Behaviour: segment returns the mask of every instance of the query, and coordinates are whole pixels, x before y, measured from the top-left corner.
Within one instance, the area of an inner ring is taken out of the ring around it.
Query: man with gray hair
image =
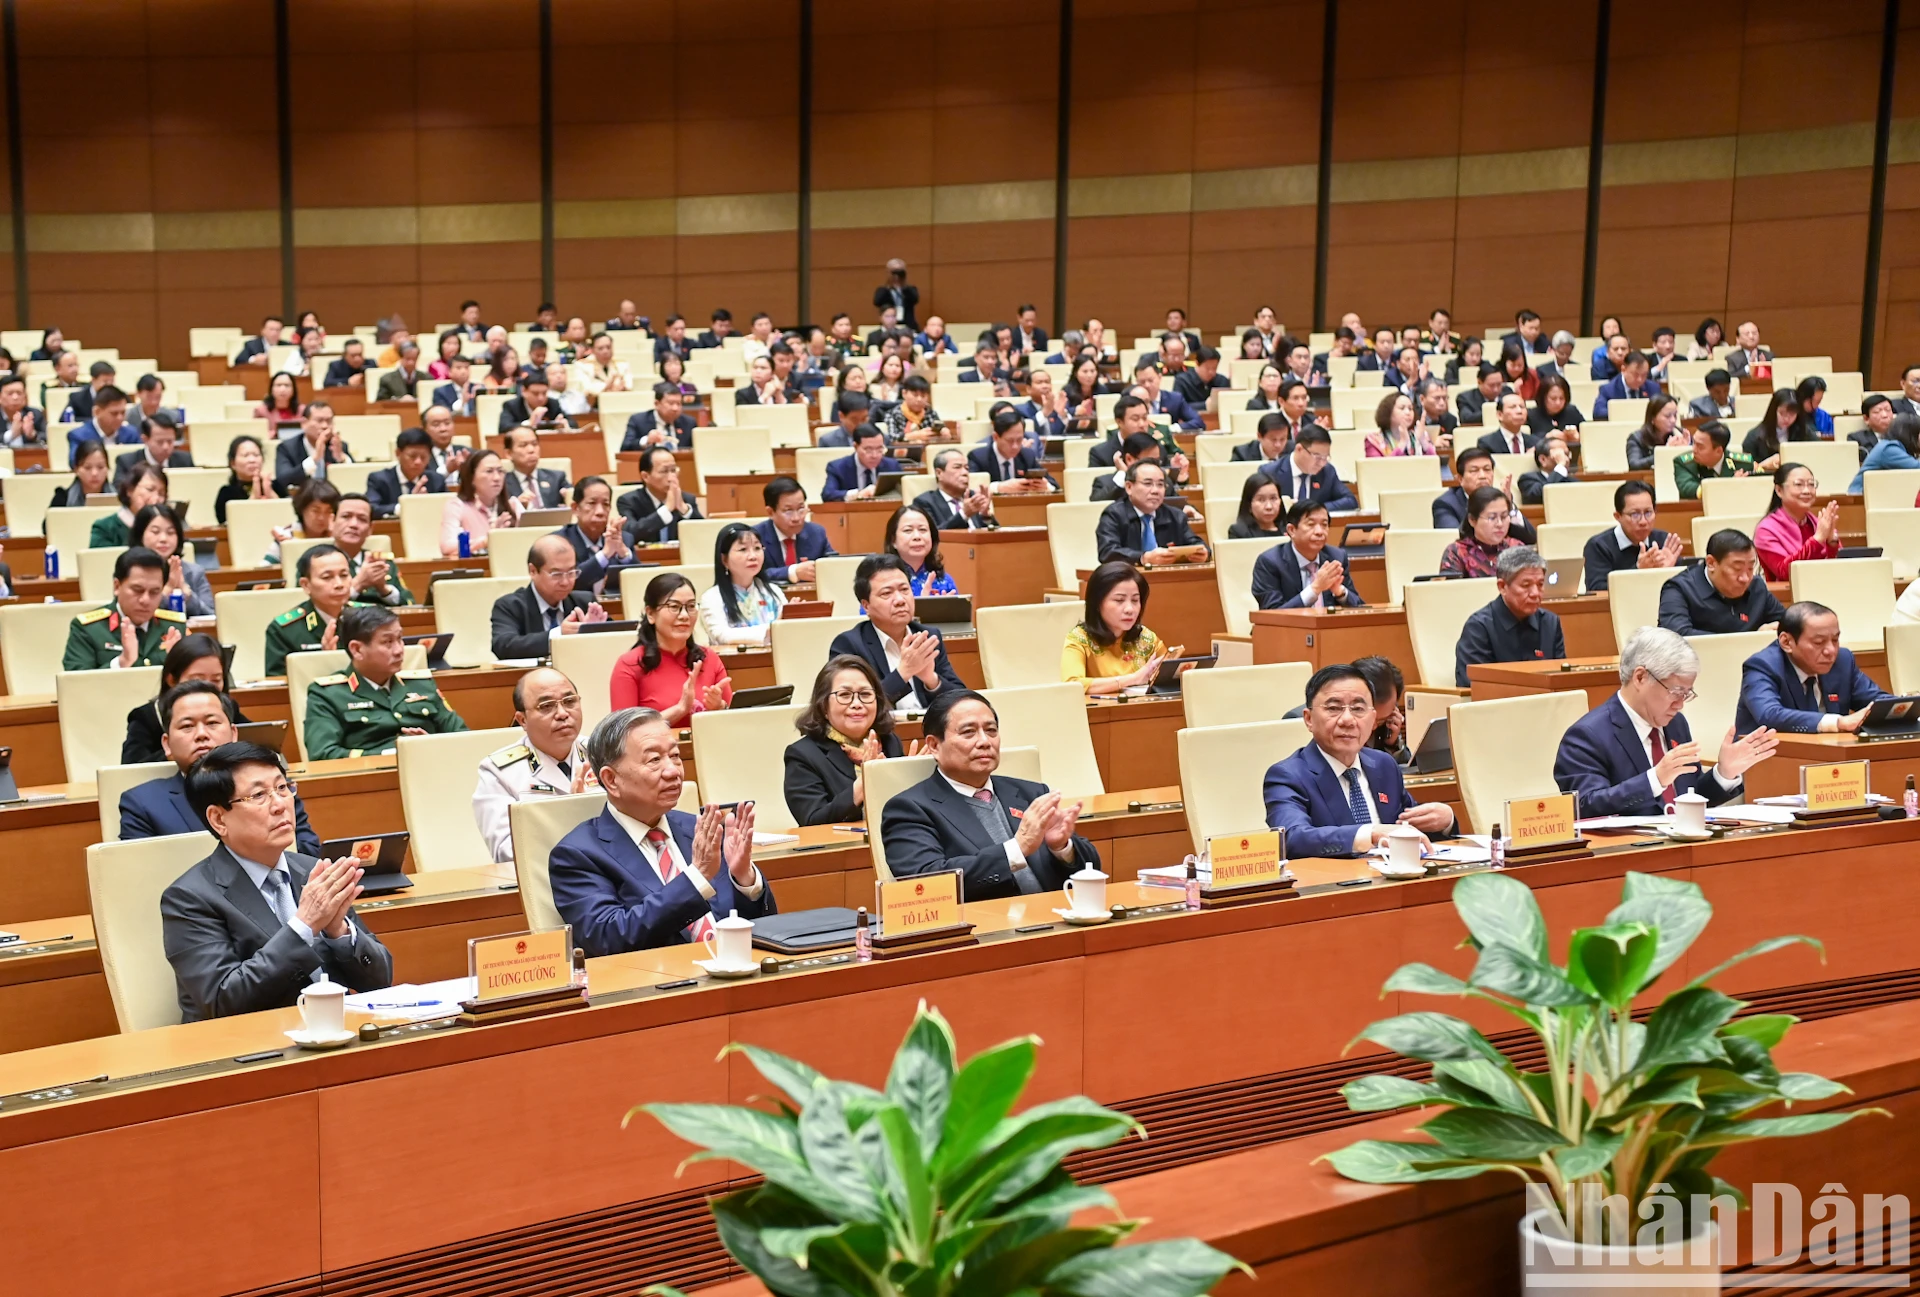
[[[1570,367],[1578,339],[1570,332],[1564,329],[1555,332],[1551,339],[1551,358],[1536,365],[1536,372],[1542,380],[1555,375],[1573,382],[1574,375]]]
[[[1044,362],[1049,364],[1072,363],[1077,357],[1080,350],[1086,346],[1087,340],[1084,331],[1070,328],[1064,331],[1058,340],[1060,347],[1059,351],[1046,357]]]
[[[1564,659],[1567,655],[1562,627],[1556,614],[1541,607],[1546,585],[1545,561],[1538,549],[1524,544],[1501,552],[1496,562],[1496,578],[1499,597],[1467,618],[1456,645],[1456,686],[1469,687],[1468,666],[1476,664]]]
[[[1580,811],[1585,816],[1658,815],[1671,811],[1676,797],[1695,792],[1713,806],[1741,799],[1745,772],[1774,754],[1778,740],[1773,730],[1762,727],[1741,737],[1731,727],[1720,744],[1711,775],[1700,773],[1700,745],[1694,740],[1681,708],[1695,696],[1693,686],[1701,669],[1697,653],[1681,635],[1658,627],[1643,627],[1631,636],[1619,656],[1620,690],[1570,727],[1559,746],[1553,771],[1558,788],[1580,794]]]
[[[586,743],[586,758],[608,799],[601,814],[576,826],[551,850],[548,876],[556,909],[571,926],[574,943],[592,957],[701,941],[731,912],[750,920],[778,912],[772,890],[752,861],[754,803],[742,801],[734,811],[706,805],[697,817],[674,809],[680,797],[684,777],[678,734],[656,710],[635,707],[614,711],[596,725]]]

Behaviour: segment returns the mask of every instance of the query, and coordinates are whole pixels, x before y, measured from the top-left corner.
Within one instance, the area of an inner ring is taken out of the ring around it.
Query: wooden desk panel
[[[1749,797],[1795,794],[1800,793],[1799,772],[1802,764],[1862,760],[1870,760],[1870,790],[1890,798],[1897,806],[1901,801],[1908,776],[1920,781],[1920,739],[1909,738],[1863,741],[1850,734],[1782,734],[1775,758],[1754,768],[1746,778]]]
[[[1045,526],[1004,526],[994,531],[943,531],[939,537],[943,559],[960,592],[972,595],[976,608],[1044,602],[1044,593],[1055,585],[1051,553]]]
[[[1369,654],[1380,654],[1410,669],[1415,661],[1404,609],[1395,607],[1367,607],[1348,610],[1257,610],[1251,614],[1254,663],[1307,662],[1317,669],[1330,664],[1345,663]],[[1405,672],[1411,685],[1419,672],[1409,669]]]
[[[1585,690],[1591,707],[1597,706],[1618,690],[1617,656],[1609,653],[1595,656],[1572,656],[1565,660],[1471,665],[1468,670],[1473,700],[1484,700],[1571,689]],[[1891,691],[1885,649],[1864,649],[1854,655],[1862,670],[1884,689]],[[1808,756],[1805,760],[1835,759],[1830,757]],[[1793,791],[1798,791],[1797,777]]]
[[[843,556],[882,553],[886,526],[889,519],[905,502],[898,498],[893,499],[825,501],[810,506],[810,519],[824,528],[835,551]]]
[[[1180,646],[1189,655],[1208,652],[1214,635],[1227,631],[1221,603],[1216,568],[1210,563],[1138,568],[1147,578],[1150,593],[1144,620],[1166,646]],[[1084,596],[1091,570],[1083,569],[1077,573],[1079,592]]]

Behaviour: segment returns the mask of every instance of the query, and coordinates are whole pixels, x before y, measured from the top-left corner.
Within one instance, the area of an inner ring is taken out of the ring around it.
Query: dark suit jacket
[[[591,957],[687,943],[685,929],[706,914],[717,920],[736,910],[742,918],[756,919],[778,912],[771,885],[763,876],[760,898],[750,901],[735,890],[729,870],[722,868],[711,882],[713,898],[704,898],[686,870],[666,884],[608,809],[575,827],[551,850],[549,874],[555,907],[572,928],[573,941]],[[666,824],[691,870],[695,816],[678,811],[667,812]]]
[[[1286,852],[1289,857],[1352,857],[1354,823],[1346,791],[1317,745],[1311,742],[1267,769],[1263,789],[1268,827],[1287,830]],[[1398,763],[1387,753],[1364,747],[1359,754],[1359,763],[1374,800],[1379,822],[1389,826],[1416,804],[1406,790]]]
[[[1333,466],[1328,463],[1310,477],[1307,498],[1326,507],[1331,511],[1358,510],[1358,502],[1350,489],[1342,482]],[[1297,486],[1296,479],[1298,472],[1290,455],[1284,455],[1280,458],[1262,464],[1259,470],[1273,478],[1285,498],[1292,499]]]
[[[304,466],[309,453],[305,436],[297,435],[278,442],[275,452],[274,485],[280,495],[291,497],[310,477]],[[336,442],[336,458],[329,459],[329,463],[351,462],[343,443]]]
[[[662,521],[658,506],[643,486],[619,496],[616,507],[624,522],[624,532],[629,544],[660,544],[678,541],[679,517],[670,523]],[[691,494],[683,494],[683,500],[688,510],[685,519],[700,519],[704,517]],[[694,556],[696,561],[707,556]]]
[[[1096,534],[1099,561],[1103,563],[1117,558],[1138,565],[1144,555],[1141,517],[1130,500],[1123,497],[1112,502],[1097,521]],[[1182,511],[1165,503],[1154,514],[1153,524],[1158,548],[1199,544]]]
[[[1580,793],[1579,809],[1581,816],[1658,815],[1663,810],[1660,796],[1652,790],[1647,776],[1654,764],[1649,747],[1640,741],[1637,730],[1617,693],[1574,723],[1562,738],[1555,760],[1554,778],[1561,791]],[[1713,806],[1737,800],[1743,787],[1738,781],[1730,790],[1707,771],[1679,775],[1672,788],[1676,796],[1696,792]],[[1667,749],[1693,741],[1685,715],[1676,715],[1661,733]]]
[[[1520,498],[1518,503],[1538,505],[1542,503],[1545,486],[1549,484],[1568,483],[1579,480],[1577,474],[1570,471],[1557,475],[1551,475],[1538,469],[1520,475],[1516,483],[1516,490]]]
[[[1589,593],[1608,589],[1610,576],[1613,572],[1637,569],[1639,552],[1636,547],[1620,548],[1615,544],[1614,528],[1607,528],[1589,539],[1583,549],[1585,585]],[[1666,543],[1668,533],[1656,528],[1650,533],[1649,540],[1656,548]]]
[[[764,572],[770,581],[784,584],[789,580],[785,554],[785,545],[775,528],[771,519],[763,519],[752,528],[760,538],[766,553]],[[816,523],[808,522],[794,539],[797,556],[801,560],[813,560],[836,555],[824,528]]]
[[[1031,399],[1014,406],[1015,411],[1028,423],[1033,435],[1057,437],[1064,436],[1066,429],[1065,419],[1059,414],[1049,411],[1043,415]]]
[[[1464,492],[1456,485],[1448,488],[1436,497],[1430,508],[1434,529],[1458,530],[1465,522],[1467,503]],[[1528,544],[1535,543],[1537,536],[1534,526],[1515,510],[1510,526],[1510,534]]]
[[[502,596],[494,602],[491,612],[491,647],[495,656],[501,658],[544,658],[549,655],[548,630],[536,595],[529,584]],[[576,608],[585,611],[592,597],[575,590],[567,594],[561,608],[562,617]]]
[[[392,517],[396,515],[398,502],[403,495],[411,494],[412,482],[403,483],[400,479],[397,467],[390,466],[376,471],[368,476],[366,494],[376,517]],[[430,466],[423,472],[430,492],[439,493],[447,490],[447,479]]]
[[[550,395],[546,404],[541,409],[540,424],[534,425],[534,416],[525,397],[521,395],[515,395],[504,402],[500,408],[498,431],[504,433],[513,428],[523,426],[553,427],[558,426],[573,427],[572,421],[559,406],[558,400]]]
[[[472,404],[461,397],[457,385],[448,381],[435,388],[431,399],[433,404],[453,409],[458,414],[472,415],[473,411]]]
[[[323,381],[322,387],[337,387],[348,386],[352,377],[356,375],[363,375],[367,367],[363,364],[360,369],[353,369],[343,358],[330,363]]]
[[[312,945],[276,916],[240,863],[223,845],[165,889],[160,904],[165,951],[176,977],[184,1022],[293,1006],[316,970],[324,967],[329,978],[359,993],[390,986],[393,964],[389,952],[355,915],[349,915],[353,936],[337,940],[321,937]],[[295,905],[317,860],[289,852],[287,858]]]
[[[967,461],[970,472],[986,472],[992,480],[1001,480],[998,473],[999,466],[994,447],[989,445],[979,446],[968,452]],[[1043,468],[1042,461],[1032,449],[1023,445],[1015,460],[1015,477],[1024,476],[1026,470]],[[1051,486],[1055,485],[1049,476],[1048,481]]]
[[[959,869],[963,874],[963,901],[974,901],[1019,895],[1002,839],[990,839],[977,815],[937,771],[926,780],[898,794],[887,803],[880,821],[889,867],[897,878]],[[1043,892],[1060,891],[1066,878],[1081,867],[1100,868],[1100,855],[1091,842],[1077,835],[1072,840],[1072,861],[1061,862],[1044,843],[1026,862]],[[1021,812],[1049,790],[1043,784],[996,775],[991,778],[992,791],[1011,816]]]
[[[144,461],[146,457],[145,446],[118,456],[115,462],[115,473],[117,477]],[[166,468],[170,469],[194,467],[190,454],[186,451],[177,449],[170,453]]]
[[[915,498],[914,505],[932,519],[937,530],[967,530],[988,528],[994,525],[993,521],[988,515],[977,515],[970,518],[956,511],[942,491],[937,489],[925,492]]]
[[[172,776],[135,786],[122,795],[119,808],[121,841],[205,831],[207,827],[192,810],[186,797],[184,775],[177,772]],[[293,850],[305,855],[318,857],[322,841],[311,827],[303,802],[296,798],[296,839]]]
[[[785,749],[784,797],[790,812],[800,826],[851,822],[863,819],[863,807],[854,804],[852,794],[855,776],[855,764],[840,745],[824,738],[802,736]],[[881,740],[882,755],[896,758],[902,754],[901,743],[891,734]]]
[[[1512,454],[1511,446],[1504,432],[1496,427],[1493,431],[1483,434],[1475,444],[1480,448],[1494,454]],[[1520,434],[1524,452],[1531,452],[1541,439],[1530,427]]]
[[[138,704],[129,711],[120,760],[122,764],[140,764],[167,760],[162,743],[163,734],[156,699]],[[225,695],[223,699],[228,716],[237,725],[248,721],[230,695]],[[194,830],[173,830],[169,832],[198,830],[197,823]]]
[[[1776,642],[1747,659],[1742,668],[1742,681],[1734,728],[1743,735],[1763,725],[1784,732],[1805,733],[1816,732],[1822,714],[1847,715],[1883,695],[1883,691],[1859,669],[1850,650],[1841,647],[1830,670],[1817,679],[1818,708],[1814,706],[1800,682],[1797,671]]]
[[[1296,554],[1290,542],[1277,545],[1260,555],[1253,568],[1252,591],[1258,608],[1264,610],[1305,607],[1305,589]],[[1356,589],[1350,567],[1348,567],[1343,596],[1323,595],[1322,606],[1360,606],[1363,602]],[[1337,547],[1329,545],[1322,549],[1321,563],[1337,562],[1345,566],[1349,565],[1348,555]]]
[[[919,294],[915,285],[900,285],[897,290],[900,295],[901,309],[897,324],[903,327],[916,330],[920,327],[916,317]],[[895,290],[892,285],[883,285],[875,289],[872,300],[877,311],[895,304],[893,294]]]
[[[1192,408],[1178,392],[1164,389],[1159,394],[1156,409],[1158,413],[1168,416],[1178,428],[1190,431],[1202,429],[1203,423],[1201,412]]]
[[[621,451],[639,451],[645,443],[644,438],[660,425],[657,412],[649,410],[633,414],[628,419],[621,447]],[[673,422],[673,431],[680,445],[689,446],[698,425],[692,416],[682,414]]]
[[[246,340],[231,363],[231,367],[240,367],[247,364],[255,355],[265,355],[267,351],[267,346],[261,338],[257,336]]]
[[[1263,464],[1267,462],[1264,449],[1257,438],[1233,448],[1229,461]]]
[[[417,394],[418,383],[426,377],[425,370],[416,368],[411,378],[401,369],[393,368],[382,374],[379,380],[374,399],[378,401],[413,399]]]
[[[870,621],[863,621],[835,637],[829,649],[828,659],[844,653],[858,656],[867,661],[882,678],[883,687],[890,702],[897,703],[912,690],[916,682],[903,677],[895,670],[890,669],[876,629]],[[966,689],[950,662],[939,630],[911,621],[907,632],[925,631],[933,635],[937,644],[935,670],[943,688]]]
[[[543,509],[567,507],[567,493],[571,485],[562,469],[535,468],[532,487],[535,499],[533,507]],[[529,488],[529,484],[512,469],[505,474],[504,497],[517,497]]]
[[[828,501],[841,501],[858,488],[859,467],[856,459],[852,454],[843,458],[830,461],[827,466],[822,494],[822,499]],[[875,473],[903,473],[906,467],[891,456],[884,456]]]

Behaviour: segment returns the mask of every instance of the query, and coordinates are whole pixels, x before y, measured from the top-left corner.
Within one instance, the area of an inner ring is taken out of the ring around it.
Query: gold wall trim
[[[593,239],[639,237],[671,237],[676,231],[675,200],[670,198],[652,199],[575,201],[555,202],[555,239]]]
[[[540,238],[540,206],[536,201],[527,203],[424,206],[418,209],[419,243],[435,245],[516,242],[538,242]]]
[[[876,228],[933,224],[935,208],[933,187],[899,187],[816,191],[812,196],[810,219],[812,228],[830,230]]]
[[[343,247],[408,245],[417,243],[419,236],[418,208],[410,206],[398,207],[326,208],[296,208],[294,214],[294,239],[296,247]]]
[[[1603,155],[1602,185],[1609,186],[1733,179],[1739,140],[1734,135],[1675,140],[1607,144]]]
[[[1453,197],[1457,194],[1460,158],[1455,157],[1337,163],[1332,167],[1331,200],[1335,203],[1423,200]]]
[[[155,250],[154,217],[150,212],[106,213],[27,215],[26,220],[27,241],[30,252],[65,253],[126,252],[151,252]]]
[[[163,251],[201,251],[277,249],[280,241],[279,214],[276,209],[243,210],[183,213],[155,213],[154,218],[155,249]]]
[[[1069,181],[1067,214],[1076,218],[1178,213],[1190,213],[1192,206],[1193,178],[1190,172],[1143,175],[1081,178]]]
[[[1895,119],[1891,125],[1889,145],[1889,165],[1920,163],[1920,118]]]
[[[933,223],[937,225],[968,224],[1031,220],[1051,220],[1055,212],[1055,184],[1051,179],[937,186],[933,190]]]
[[[1317,166],[1303,164],[1288,166],[1194,173],[1192,180],[1192,210],[1197,211],[1220,211],[1286,207],[1313,206],[1317,200]]]
[[[1821,128],[1739,136],[1735,167],[1737,176],[1779,175],[1873,166],[1874,123],[1868,122]]]
[[[1586,189],[1589,151],[1585,145],[1544,150],[1461,156],[1457,191],[1460,197],[1496,196]]]
[[[681,235],[713,235],[788,232],[798,229],[798,196],[795,191],[774,193],[753,193],[677,198],[676,203],[676,232]]]

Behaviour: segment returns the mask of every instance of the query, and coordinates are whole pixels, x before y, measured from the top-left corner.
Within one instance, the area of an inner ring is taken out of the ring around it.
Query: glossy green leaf
[[[1704,1106],[1699,1090],[1699,1078],[1696,1074],[1664,1071],[1656,1077],[1633,1090],[1620,1105],[1619,1111],[1628,1112],[1651,1107],[1667,1107],[1682,1105],[1699,1108]]]
[[[998,1204],[1011,1201],[1047,1177],[1061,1159],[1077,1151],[1107,1147],[1140,1128],[1131,1118],[1104,1108],[1081,1095],[1037,1106],[1000,1124],[976,1162],[942,1190],[950,1220],[963,1222],[988,1213]]]
[[[1706,986],[1722,973],[1746,960],[1793,945],[1804,945],[1812,948],[1820,955],[1821,963],[1825,962],[1824,945],[1816,939],[1800,935],[1786,935],[1763,940],[1730,958],[1689,983],[1690,987]]]
[[[1800,1102],[1821,1100],[1840,1094],[1853,1092],[1847,1086],[1827,1078],[1810,1073],[1782,1073],[1779,1078],[1778,1089],[1783,1098]]]
[[[1694,1142],[1698,1148],[1711,1148],[1766,1138],[1795,1137],[1820,1133],[1836,1128],[1865,1115],[1891,1116],[1885,1109],[1871,1108],[1842,1112],[1820,1113],[1770,1118],[1759,1118],[1736,1122],[1703,1131]]]
[[[1570,937],[1567,970],[1568,980],[1617,1010],[1624,1008],[1647,982],[1659,942],[1658,932],[1643,921],[1625,921],[1576,930]]]
[[[1795,1016],[1784,1014],[1760,1014],[1741,1018],[1729,1023],[1720,1030],[1722,1037],[1738,1035],[1745,1037],[1770,1050],[1778,1046],[1790,1027],[1799,1021]]]
[[[688,1157],[687,1162],[727,1159],[754,1170],[768,1180],[806,1198],[823,1198],[838,1202],[837,1196],[821,1183],[802,1155],[796,1121],[745,1107],[699,1104],[648,1104],[638,1109],[658,1119],[671,1133],[703,1150]]]
[[[1388,978],[1382,989],[1382,994],[1397,992],[1443,996],[1462,996],[1470,991],[1467,983],[1426,963],[1415,962],[1403,965]]]
[[[1097,1227],[1089,1229],[1064,1229],[1053,1231],[991,1256],[970,1261],[957,1271],[957,1281],[950,1290],[950,1297],[995,1297],[1027,1287],[1040,1287],[1056,1267],[1071,1258],[1094,1249],[1109,1248],[1125,1231],[1110,1227]]]
[[[1560,1007],[1593,1004],[1593,995],[1577,986],[1557,967],[1522,950],[1506,945],[1489,945],[1482,950],[1469,981],[1474,987],[1510,996],[1527,1004]]]
[[[1415,1012],[1377,1021],[1364,1029],[1347,1048],[1364,1039],[1407,1057],[1428,1062],[1456,1059],[1484,1058],[1501,1065],[1505,1061],[1498,1051],[1478,1030],[1458,1017],[1432,1012]]]
[[[932,1176],[941,1189],[966,1170],[988,1136],[1011,1111],[1035,1067],[1036,1037],[1015,1038],[974,1055],[955,1074],[950,1089],[950,1101],[944,1118],[942,1135],[931,1161]]]
[[[757,1046],[733,1041],[722,1050],[722,1056],[734,1053],[743,1054],[769,1083],[774,1085],[796,1110],[804,1107],[811,1097],[814,1087],[826,1080],[819,1072],[804,1063]]]
[[[922,1001],[914,1020],[895,1055],[885,1087],[886,1094],[910,1120],[919,1141],[922,1160],[931,1159],[940,1141],[956,1070],[954,1037],[946,1021]]]
[[[771,1227],[760,1230],[759,1237],[768,1252],[801,1264],[805,1263],[809,1246],[817,1239],[837,1234],[848,1227],[842,1223],[790,1228]]]
[[[1554,1154],[1554,1160],[1562,1176],[1568,1180],[1577,1180],[1596,1174],[1607,1167],[1624,1142],[1624,1133],[1590,1129],[1584,1134],[1580,1145],[1564,1149]]]
[[[734,1259],[779,1297],[846,1297],[845,1291],[826,1278],[766,1248],[761,1239],[769,1228],[796,1228],[819,1222],[809,1221],[786,1204],[770,1200],[757,1190],[748,1190],[716,1198],[710,1205],[720,1239]]]
[[[1470,1103],[1474,1106],[1489,1106],[1531,1116],[1533,1110],[1521,1085],[1506,1068],[1482,1059],[1444,1061],[1434,1065],[1435,1078],[1434,1087],[1449,1101]]]
[[[1642,989],[1675,963],[1688,950],[1712,917],[1712,908],[1696,883],[1630,871],[1623,885],[1623,902],[1607,915],[1607,923],[1643,922],[1658,933],[1656,952],[1645,973]]]
[[[1385,1184],[1469,1178],[1501,1167],[1497,1164],[1480,1162],[1463,1163],[1449,1158],[1437,1144],[1363,1140],[1321,1157],[1344,1177],[1364,1183]]]
[[[1391,1075],[1376,1074],[1356,1078],[1340,1088],[1350,1110],[1357,1112],[1385,1111],[1437,1102],[1438,1096],[1433,1087],[1409,1079]]]
[[[888,1188],[899,1216],[906,1224],[916,1257],[923,1260],[930,1259],[935,1227],[935,1198],[920,1147],[918,1133],[909,1115],[895,1103],[889,1101],[877,1114],[875,1120],[885,1140],[888,1151]]]
[[[1715,1034],[1742,1006],[1740,1002],[1707,987],[1694,986],[1670,995],[1647,1020],[1645,1038],[1635,1067],[1640,1071],[1650,1071],[1669,1064],[1715,1062],[1727,1058],[1727,1051]]]
[[[801,1114],[797,1125],[801,1150],[823,1191],[832,1195],[832,1204],[821,1203],[831,1216],[859,1222],[878,1222],[881,1218],[877,1170],[863,1153],[848,1120],[847,1107],[850,1102],[867,1102],[872,1092],[865,1092],[841,1082],[830,1082],[817,1088],[813,1099]]]
[[[1568,1141],[1557,1131],[1529,1117],[1497,1110],[1454,1108],[1425,1121],[1419,1129],[1432,1138],[1448,1157],[1505,1162],[1529,1161],[1544,1153],[1566,1146]]]
[[[1064,1262],[1048,1276],[1045,1291],[1052,1297],[1200,1297],[1235,1269],[1251,1275],[1252,1271],[1229,1255],[1192,1238],[1085,1252]]]
[[[1502,872],[1467,874],[1457,882],[1452,894],[1453,905],[1482,950],[1504,944],[1543,961],[1549,960],[1547,927],[1531,890],[1517,878]]]

